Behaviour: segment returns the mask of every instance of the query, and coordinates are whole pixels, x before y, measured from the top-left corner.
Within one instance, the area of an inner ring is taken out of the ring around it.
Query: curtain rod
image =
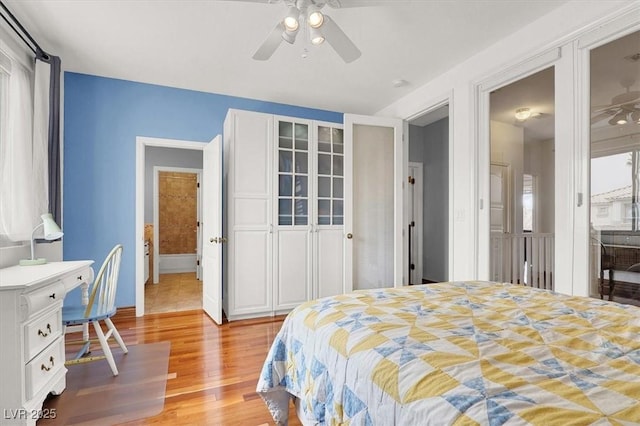
[[[4,20],[9,26],[20,38],[27,46],[31,50],[37,55],[35,56],[41,56],[47,59],[49,56],[38,44],[26,29],[22,25],[1,0],[0,2],[0,6],[6,13],[13,22],[13,24],[9,20],[4,14],[0,14]],[[24,36],[28,37],[28,41],[26,40]],[[18,28],[13,25],[15,24]]]

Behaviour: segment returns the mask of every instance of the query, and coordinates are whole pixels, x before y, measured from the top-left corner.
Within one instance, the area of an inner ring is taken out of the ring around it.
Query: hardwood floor
[[[196,279],[196,272],[184,273],[159,274],[159,284],[153,284],[150,279],[145,286],[145,314],[182,311],[198,309],[202,309],[202,281]]]
[[[254,392],[262,366],[273,339],[279,330],[284,318],[280,317],[231,322],[218,326],[201,310],[153,314],[135,318],[135,309],[119,309],[113,320],[127,345],[165,341],[171,341],[171,346],[164,409],[160,415],[123,424],[130,426],[166,424],[175,425],[262,425],[274,423],[262,399]],[[59,412],[66,408],[61,405],[55,405],[54,397],[45,402],[45,408],[55,406]],[[290,411],[290,425],[300,425],[292,405]],[[112,411],[117,412],[119,407],[114,406]]]

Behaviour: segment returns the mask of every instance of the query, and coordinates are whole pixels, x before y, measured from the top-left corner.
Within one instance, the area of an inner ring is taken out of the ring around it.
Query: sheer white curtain
[[[11,69],[5,77],[8,81],[3,86],[3,97],[0,127],[0,233],[15,241],[29,240],[33,229],[39,222],[40,214],[47,212],[48,198],[46,181],[47,171],[47,146],[46,137],[33,136],[41,132],[34,129],[34,93],[32,81],[32,72],[16,61],[11,61]],[[45,184],[42,183],[42,173],[45,178]]]
[[[34,103],[33,132],[33,164],[34,186],[34,201],[39,224],[39,215],[49,212],[49,199],[48,146],[49,118],[49,93],[51,66],[43,61],[37,60],[35,66]]]

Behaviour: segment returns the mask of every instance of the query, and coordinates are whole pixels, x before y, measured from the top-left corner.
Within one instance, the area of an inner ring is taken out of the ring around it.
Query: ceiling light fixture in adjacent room
[[[532,114],[530,109],[528,108],[517,108],[515,112],[515,117],[517,120],[522,121],[526,120],[531,117]]]

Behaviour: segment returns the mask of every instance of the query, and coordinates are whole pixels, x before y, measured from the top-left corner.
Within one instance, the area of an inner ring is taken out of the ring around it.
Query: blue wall
[[[65,72],[64,77],[64,171],[63,206],[64,260],[94,259],[96,272],[105,256],[115,244],[122,243],[124,248],[116,306],[135,306],[135,167],[136,137],[140,136],[208,142],[223,131],[223,121],[229,108],[242,109],[333,122],[343,122],[343,113],[325,111],[221,95]]]

